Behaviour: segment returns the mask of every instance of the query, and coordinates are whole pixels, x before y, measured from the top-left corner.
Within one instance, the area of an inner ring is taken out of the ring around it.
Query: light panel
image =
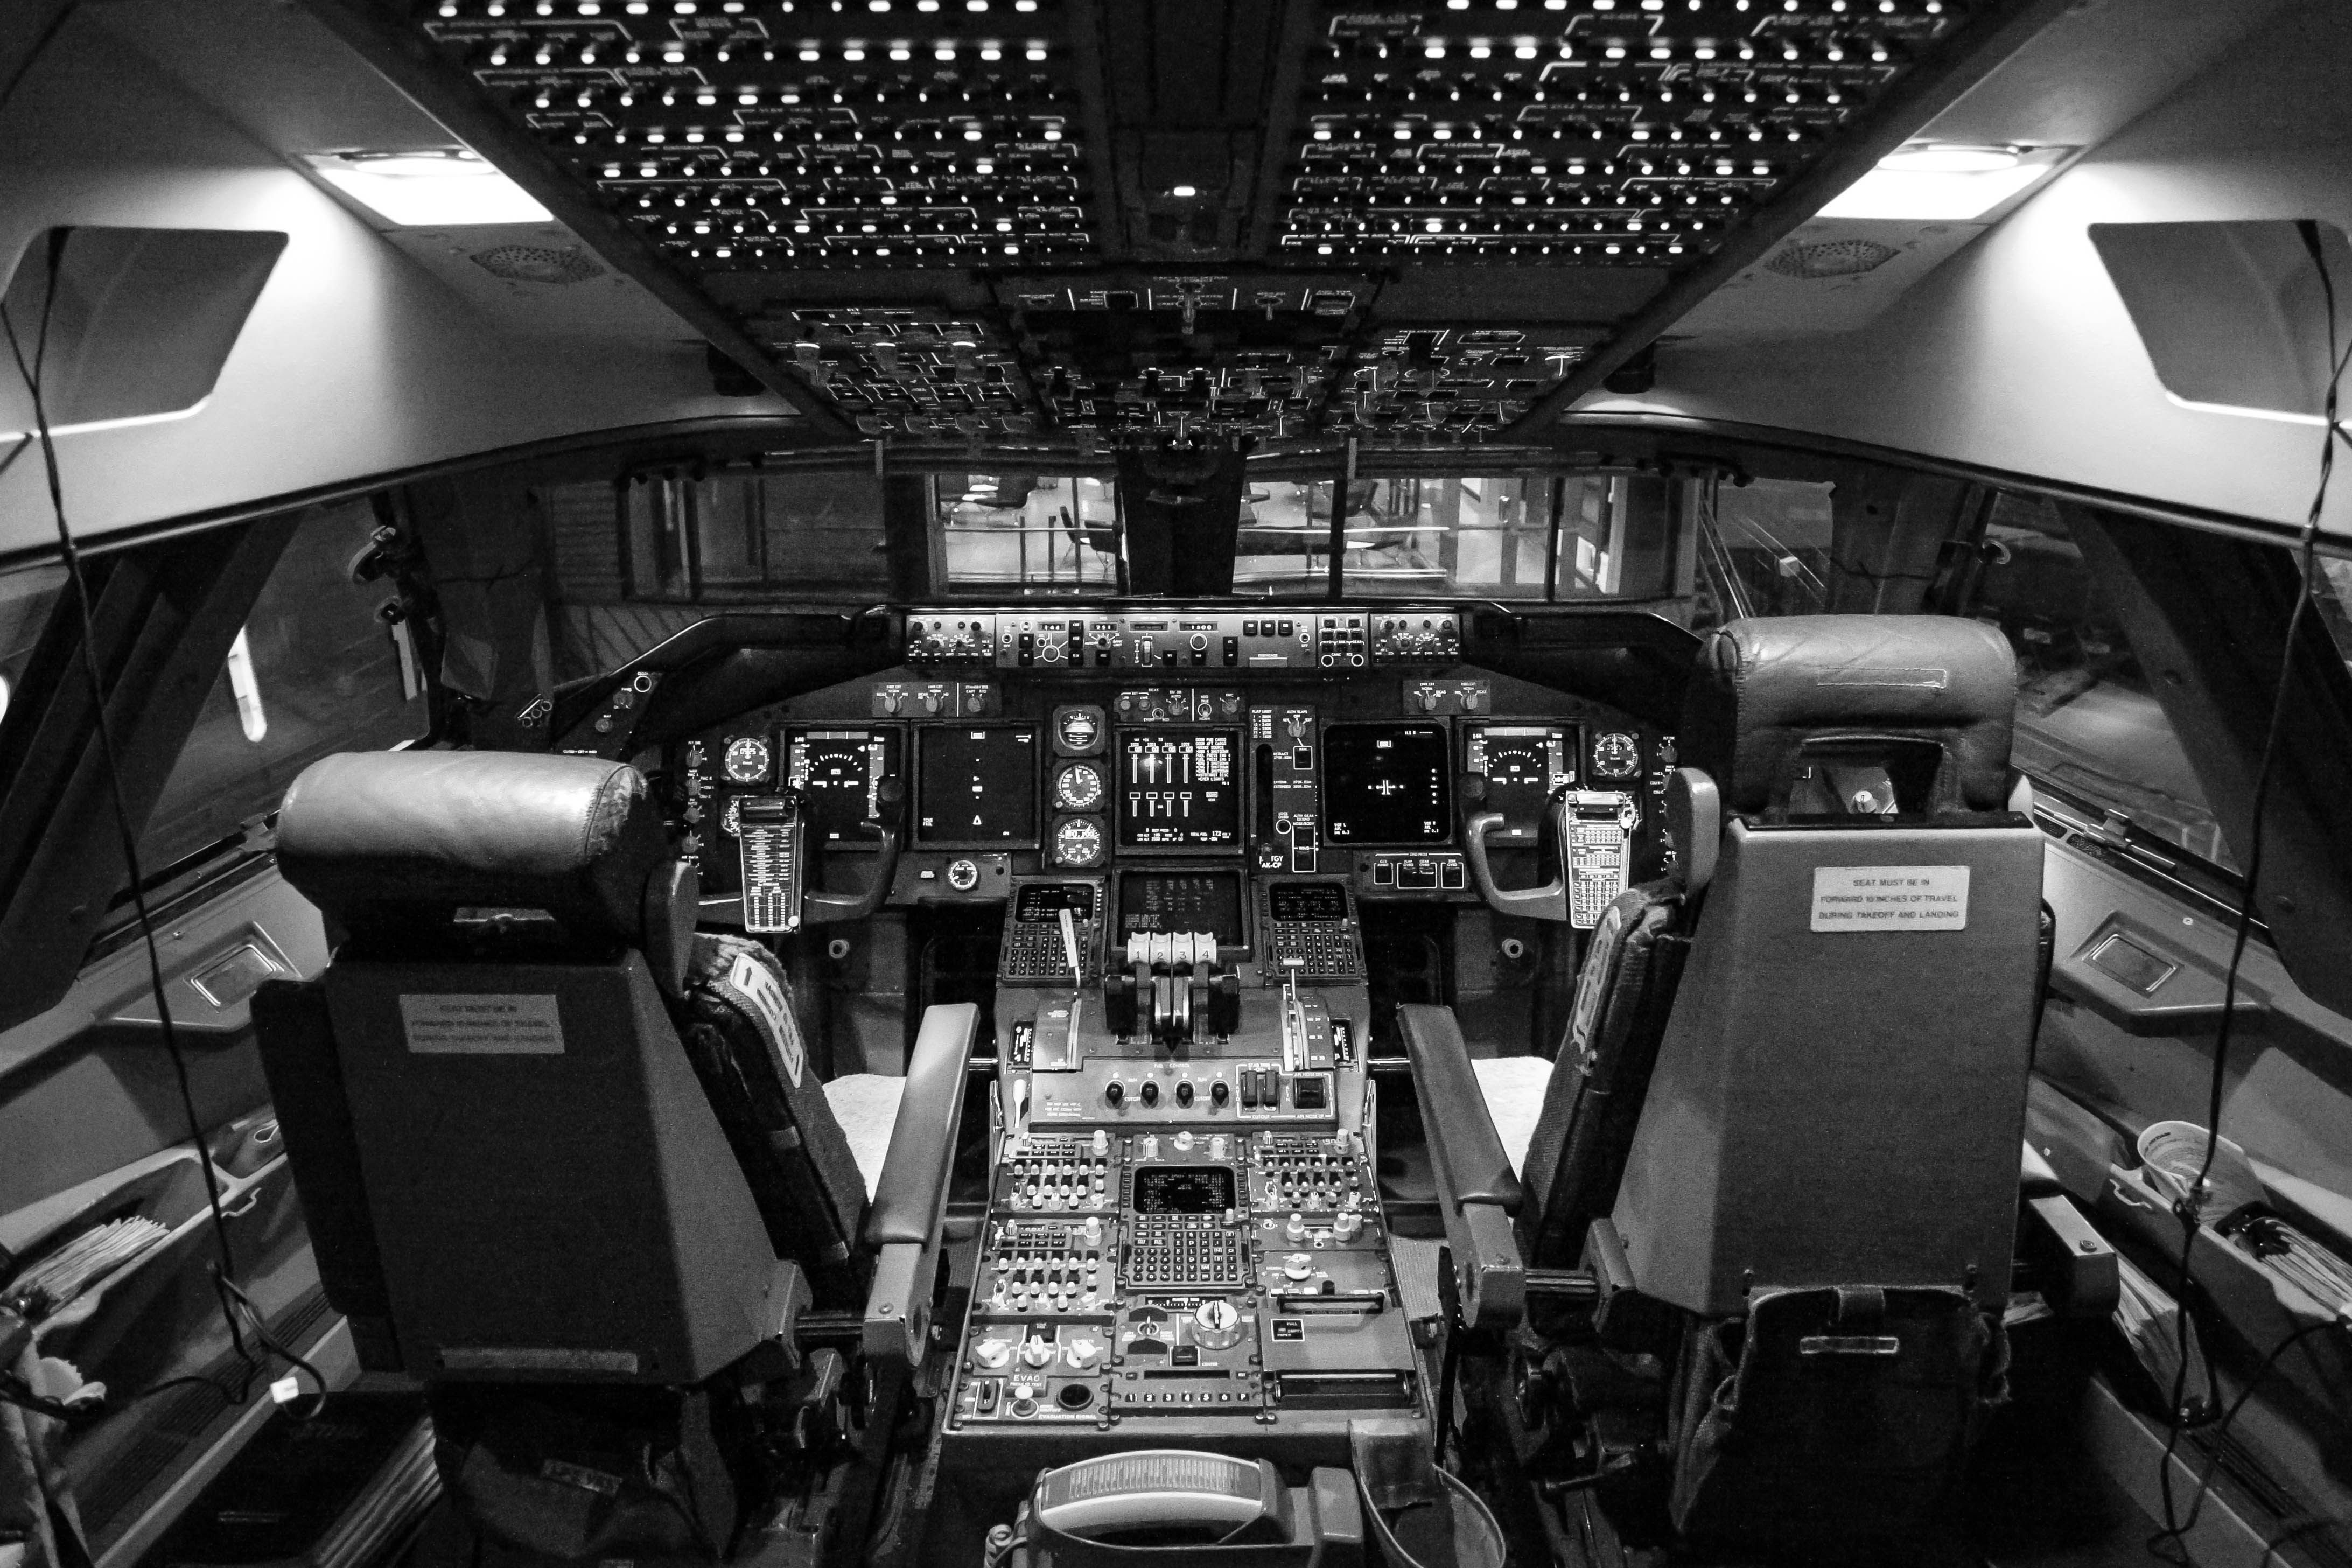
[[[1976,219],[2024,192],[2053,172],[2064,150],[1930,145],[1912,145],[1888,156],[1822,208],[1817,216],[1825,218],[1925,221],[1965,221]]]
[[[551,220],[550,211],[497,168],[472,153],[456,149],[400,153],[345,153],[312,158],[312,167],[320,177],[391,224],[405,228],[541,223]]]

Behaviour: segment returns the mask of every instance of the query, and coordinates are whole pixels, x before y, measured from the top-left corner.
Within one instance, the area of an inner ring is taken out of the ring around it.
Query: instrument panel
[[[1133,611],[938,610],[908,613],[901,667],[756,710],[696,742],[683,767],[708,902],[745,893],[743,816],[774,823],[777,799],[796,796],[801,852],[793,871],[813,889],[858,882],[844,855],[870,856],[895,826],[900,853],[887,902],[1001,901],[1024,875],[1113,873],[1100,929],[1111,940],[1170,926],[1126,893],[1216,890],[1204,917],[1232,946],[1247,947],[1267,917],[1255,879],[1274,875],[1339,879],[1365,901],[1474,901],[1479,897],[1464,829],[1475,815],[1499,816],[1483,841],[1523,884],[1560,853],[1556,839],[1590,840],[1610,866],[1577,882],[1578,924],[1628,879],[1653,874],[1664,851],[1657,803],[1673,760],[1672,739],[1595,702],[1459,664],[1465,614],[1456,608],[1243,609]],[[1140,875],[1155,867],[1234,869],[1192,882]],[[759,846],[772,888],[787,856],[773,831]]]

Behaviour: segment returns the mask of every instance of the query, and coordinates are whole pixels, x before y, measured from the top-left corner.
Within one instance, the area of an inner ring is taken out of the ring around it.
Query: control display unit
[[[1118,774],[1115,785],[1118,845],[1122,848],[1184,850],[1239,850],[1241,840],[1240,734],[1234,730],[1157,727],[1148,731],[1129,730],[1122,733],[1115,745]]]
[[[1221,949],[1244,949],[1240,875],[1228,871],[1127,871],[1119,877],[1118,942],[1122,950],[1129,936],[1208,931],[1214,935]]]
[[[1094,918],[1096,889],[1090,884],[1078,882],[1024,883],[1015,894],[1014,919],[1021,922],[1056,923],[1060,910],[1068,909],[1076,921],[1088,921]]]
[[[895,736],[886,731],[860,729],[793,731],[788,737],[788,780],[803,796],[803,816],[810,847],[873,847],[861,830],[862,822],[881,817],[880,787],[895,770]]]
[[[1219,1165],[1175,1166],[1145,1166],[1135,1173],[1134,1207],[1141,1214],[1214,1215],[1237,1207],[1235,1174],[1230,1167]]]
[[[919,731],[917,841],[927,845],[992,847],[1034,847],[1037,846],[1037,726],[1026,725],[955,726],[927,727]]]
[[[1272,918],[1279,921],[1341,921],[1349,918],[1345,889],[1335,883],[1275,883],[1268,890]]]
[[[1324,826],[1331,842],[1345,845],[1416,845],[1445,843],[1451,837],[1452,802],[1447,737],[1443,726],[1432,723],[1365,723],[1326,726],[1323,734]]]

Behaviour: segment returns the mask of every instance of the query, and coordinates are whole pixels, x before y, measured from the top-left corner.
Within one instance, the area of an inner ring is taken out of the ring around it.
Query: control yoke
[[[896,810],[889,810],[883,819],[869,818],[860,824],[862,830],[879,837],[867,887],[856,894],[803,893],[800,915],[804,925],[854,921],[869,918],[883,907],[894,882],[903,834]],[[883,781],[877,792],[885,807],[895,807],[904,797],[904,784],[895,778]]]
[[[1114,1033],[1123,1038],[1145,1034],[1156,1042],[1172,1047],[1199,1038],[1232,1036],[1239,1027],[1240,996],[1238,975],[1223,968],[1215,938],[1209,932],[1172,934],[1137,934],[1129,936],[1123,970],[1105,972],[1102,986],[1107,1021]]]
[[[1631,836],[1640,817],[1633,795],[1623,793],[1564,789],[1555,792],[1544,808],[1554,827],[1562,868],[1548,885],[1507,890],[1495,883],[1486,842],[1489,832],[1507,824],[1503,813],[1481,811],[1465,823],[1465,846],[1473,879],[1483,900],[1499,913],[1592,929],[1608,902],[1625,889],[1631,858]]]

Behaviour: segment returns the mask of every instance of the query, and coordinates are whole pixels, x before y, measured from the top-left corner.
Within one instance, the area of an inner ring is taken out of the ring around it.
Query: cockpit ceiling
[[[406,59],[498,129],[484,150],[526,183],[593,216],[635,258],[726,313],[845,434],[927,441],[1038,439],[1089,455],[1134,437],[1246,437],[1257,445],[1458,445],[1499,439],[1641,308],[1727,254],[1774,239],[1821,201],[1823,173],[1906,131],[1906,85],[1942,76],[2021,5],[2003,0],[1418,0],[1376,7],[1300,0],[316,0],[326,14],[379,5]]]

